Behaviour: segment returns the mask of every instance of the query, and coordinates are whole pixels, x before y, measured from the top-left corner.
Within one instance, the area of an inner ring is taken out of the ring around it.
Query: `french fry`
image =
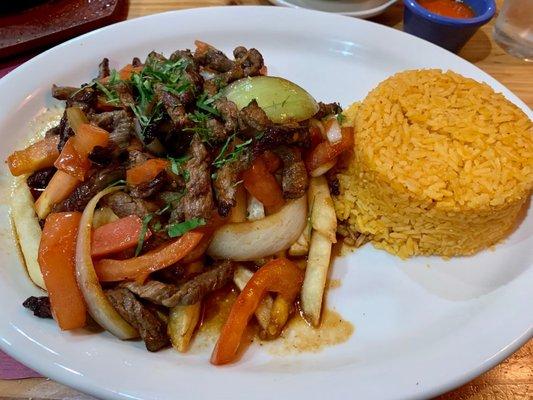
[[[33,207],[34,200],[26,181],[28,175],[23,175],[16,178],[12,196],[11,215],[15,230],[18,237],[18,241],[23,257],[24,262],[30,278],[36,285],[45,290],[46,288],[38,261],[38,251],[42,233],[39,221]]]
[[[187,352],[194,331],[200,319],[201,313],[201,300],[197,303],[184,306],[179,305],[170,309],[169,316],[167,323],[167,332],[170,338],[173,347],[178,351],[182,353]],[[202,262],[197,261],[190,263],[185,266],[186,275],[196,274],[202,272],[204,266]]]
[[[254,221],[259,220],[265,218],[265,209],[262,203],[253,196],[249,194],[247,201],[247,212],[248,220],[250,221]]]
[[[310,248],[304,281],[302,288],[301,299],[302,309],[304,314],[310,323],[314,326],[319,326],[324,291],[330,262],[332,244],[330,240],[321,233],[317,231],[313,231],[311,238]]]
[[[201,302],[199,302],[191,305],[183,306],[178,305],[170,309],[167,331],[173,347],[178,351],[182,353],[186,352],[188,350],[192,336],[200,318],[201,310]]]
[[[306,272],[302,288],[301,299],[302,309],[305,316],[314,327],[319,325],[326,281],[331,259],[332,244],[336,242],[335,236],[337,220],[332,200],[329,192],[329,188],[324,177],[311,178],[309,193],[311,208],[311,220],[312,228]]]
[[[264,334],[265,338],[270,340],[279,337],[283,329],[286,324],[290,314],[291,310],[291,305],[282,297],[278,295],[275,299],[272,306],[269,323],[267,329],[265,329]]]
[[[243,222],[246,220],[247,210],[247,201],[246,190],[242,184],[237,187],[236,192],[236,204],[232,209],[229,216],[229,221],[233,223],[239,222]]]
[[[271,310],[273,305],[273,300],[271,296],[267,294],[263,299],[255,311],[255,315],[258,322],[263,330],[267,330],[269,323],[271,314]],[[246,285],[253,275],[253,272],[243,267],[238,267],[235,271],[234,275],[233,280],[238,289],[242,291]]]
[[[329,192],[329,188],[325,177],[321,176],[322,177],[311,178],[309,188],[309,199],[312,229],[322,233],[325,237],[329,238],[332,243],[336,243],[336,234],[337,220],[332,198]]]

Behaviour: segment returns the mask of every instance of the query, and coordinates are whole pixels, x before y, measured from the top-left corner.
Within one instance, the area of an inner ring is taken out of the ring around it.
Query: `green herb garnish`
[[[137,246],[135,252],[135,256],[139,255],[142,249],[147,231],[148,231],[148,226],[150,222],[153,218],[155,214],[148,214],[143,218],[142,223],[141,229],[139,235]]]
[[[346,116],[344,114],[340,113],[336,115],[336,118],[339,124],[341,125],[345,122],[346,118]]]
[[[186,182],[190,179],[190,174],[188,170],[184,169],[184,165],[190,158],[191,157],[187,155],[182,157],[176,158],[168,157],[171,163],[171,170],[174,174],[178,176],[182,176]]]
[[[228,138],[222,147],[218,155],[212,164],[214,167],[219,168],[228,163],[235,161],[246,148],[251,144],[253,139],[251,138],[244,142],[240,144],[235,145],[234,149],[230,153],[226,155],[227,150],[230,142],[235,139],[235,133]]]
[[[184,234],[189,231],[201,226],[205,225],[206,223],[205,219],[201,218],[194,218],[180,223],[170,224],[167,230],[168,236],[172,238],[180,236]]]

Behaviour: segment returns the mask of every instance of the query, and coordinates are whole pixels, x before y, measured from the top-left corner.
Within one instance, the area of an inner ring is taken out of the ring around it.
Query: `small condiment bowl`
[[[429,11],[423,7],[415,0],[404,0],[404,31],[434,43],[444,48],[453,52],[458,52],[477,30],[481,26],[485,24],[492,19],[495,13],[496,7],[494,0],[463,0],[464,4],[468,5],[474,12],[475,16],[472,18],[455,18],[442,16]]]

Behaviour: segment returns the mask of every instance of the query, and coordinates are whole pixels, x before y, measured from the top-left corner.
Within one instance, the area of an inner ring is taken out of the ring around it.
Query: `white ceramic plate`
[[[278,357],[269,355],[258,346],[252,346],[238,364],[216,369],[208,363],[210,349],[183,356],[169,350],[154,354],[146,352],[141,343],[121,342],[108,334],[60,333],[53,321],[37,319],[20,305],[25,298],[39,293],[23,272],[8,230],[7,190],[3,190],[0,217],[4,232],[0,241],[0,348],[45,375],[78,389],[103,398],[130,399],[203,399],[207,398],[256,399],[286,398],[297,399],[347,398],[376,399],[427,398],[462,384],[495,365],[513,352],[532,335],[533,277],[533,218],[529,215],[512,236],[494,249],[469,258],[458,258],[447,261],[437,258],[418,258],[402,261],[368,245],[352,255],[335,261],[333,276],[342,280],[342,287],[329,291],[328,304],[355,325],[355,332],[346,343],[315,353]],[[344,105],[364,98],[368,91],[393,73],[406,69],[434,67],[449,69],[488,83],[532,116],[532,111],[503,86],[471,64],[429,43],[395,30],[364,21],[324,13],[271,7],[232,7],[198,9],[163,14],[132,20],[93,32],[65,43],[27,62],[0,81],[0,136],[3,144],[0,151],[2,160],[30,133],[28,122],[53,103],[49,90],[52,83],[79,84],[95,76],[98,62],[106,55],[115,67],[129,62],[134,55],[142,57],[154,48],[169,54],[174,50],[192,46],[198,37],[228,52],[236,45],[252,46],[261,50],[267,62],[270,74],[282,76],[303,86],[319,100],[339,101]]]
[[[294,8],[302,8],[356,17],[361,18],[370,18],[383,13],[386,9],[394,4],[398,0],[269,0],[272,4]]]

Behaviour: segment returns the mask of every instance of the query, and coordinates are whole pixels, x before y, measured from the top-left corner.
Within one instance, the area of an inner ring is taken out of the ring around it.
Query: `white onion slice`
[[[336,119],[333,119],[331,125],[330,125],[328,130],[326,133],[327,138],[330,143],[334,143],[338,142],[343,139],[342,138],[342,134],[340,125]]]
[[[248,261],[265,257],[289,248],[299,237],[307,223],[307,196],[305,195],[298,199],[290,201],[276,213],[259,220],[224,225],[215,232],[207,253],[214,258],[242,261]]]
[[[265,217],[265,212],[264,205],[252,195],[249,195],[247,201],[248,199],[247,212],[247,219],[250,221],[254,221],[262,219]]]
[[[91,199],[85,208],[81,217],[77,239],[76,250],[76,276],[79,287],[84,297],[89,312],[93,319],[101,326],[122,340],[134,338],[138,336],[136,329],[126,322],[114,308],[105,295],[99,282],[96,274],[91,256],[91,234],[94,211],[99,200],[104,196],[110,193],[123,189],[123,186],[117,186],[108,188],[100,192]]]

